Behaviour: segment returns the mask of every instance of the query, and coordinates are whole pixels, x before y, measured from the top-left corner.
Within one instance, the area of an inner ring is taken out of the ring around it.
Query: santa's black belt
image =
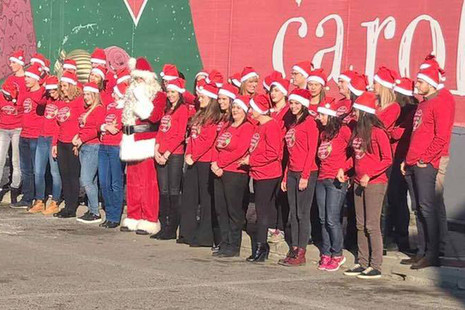
[[[152,124],[143,124],[141,125],[127,126],[123,126],[123,133],[127,135],[130,135],[135,133],[154,132],[156,131],[156,126]]]

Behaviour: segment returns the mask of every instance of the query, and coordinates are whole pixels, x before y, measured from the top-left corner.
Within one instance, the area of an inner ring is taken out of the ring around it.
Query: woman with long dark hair
[[[290,125],[285,137],[289,158],[281,185],[282,191],[287,192],[289,207],[289,221],[291,232],[290,245],[290,249],[285,259],[279,261],[280,265],[291,266],[300,266],[306,263],[305,255],[307,246],[311,231],[310,218],[310,210],[312,205],[318,170],[315,159],[318,140],[318,129],[315,120],[311,117],[308,109],[310,104],[310,91],[298,88],[293,90],[289,97],[289,102],[290,110],[293,116],[293,121]]]
[[[333,101],[324,104],[318,107],[319,116],[318,120],[321,126],[320,140],[317,154],[319,162],[319,171],[318,180],[316,186],[316,196],[322,233],[322,242],[320,250],[321,254],[318,269],[329,271],[337,271],[346,260],[343,254],[343,235],[341,223],[341,213],[345,198],[348,186],[347,177],[347,172],[351,166],[351,161],[348,157],[348,153],[347,149],[351,138],[351,130],[342,121],[338,116],[337,111],[338,104]]]
[[[326,97],[326,90],[328,90],[327,85],[326,87],[327,81],[327,76],[323,69],[321,68],[312,70],[307,78],[308,88],[310,92],[311,96],[309,108],[309,114],[315,119],[318,115],[317,109],[320,104]]]
[[[182,210],[178,243],[186,243],[193,247],[211,247],[213,243],[212,218],[212,191],[213,185],[210,167],[212,161],[212,157],[214,145],[217,135],[217,127],[221,117],[219,105],[217,101],[218,97],[218,89],[212,85],[208,84],[199,90],[199,109],[189,122],[190,134],[187,140],[187,147],[185,155],[186,170],[184,176],[182,200]]]
[[[351,143],[354,152],[355,188],[355,205],[357,222],[358,264],[344,273],[345,275],[354,276],[364,279],[377,278],[381,277],[381,271],[383,248],[383,243],[380,224],[382,207],[388,179],[386,172],[392,163],[392,157],[389,139],[382,123],[376,115],[376,95],[365,91],[356,101],[353,106],[357,123]]]
[[[158,183],[160,195],[160,206],[159,217],[161,225],[161,231],[150,238],[165,240],[176,239],[177,229],[179,225],[179,198],[181,193],[182,171],[184,160],[185,137],[188,119],[188,112],[187,105],[184,103],[185,83],[183,79],[179,78],[174,80],[168,81],[167,87],[167,97],[164,115],[161,120],[156,139],[156,146],[155,157],[157,164],[157,169]]]
[[[264,95],[258,95],[249,101],[252,109],[252,116],[258,123],[251,140],[247,156],[240,161],[240,165],[248,165],[250,168],[250,175],[253,179],[254,192],[255,196],[255,204],[257,220],[255,231],[247,230],[251,238],[252,248],[252,255],[246,260],[250,262],[264,262],[268,256],[269,250],[269,246],[267,242],[267,233],[269,228],[275,225],[276,213],[276,206],[275,202],[277,189],[282,175],[281,158],[283,143],[280,129],[278,124],[270,115],[271,104],[268,96]]]

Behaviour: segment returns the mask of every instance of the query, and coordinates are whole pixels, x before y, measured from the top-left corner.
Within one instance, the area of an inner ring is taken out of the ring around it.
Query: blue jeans
[[[98,166],[99,144],[83,144],[80,149],[79,153],[79,157],[81,165],[80,182],[81,185],[85,190],[88,200],[88,208],[91,213],[95,214],[99,214],[98,197],[98,193],[97,174]]]
[[[121,161],[119,156],[120,150],[119,146],[100,145],[98,156],[98,173],[99,181],[105,205],[106,219],[108,221],[119,223],[121,219],[122,209],[123,205],[124,191],[123,181],[124,165]]]
[[[321,255],[338,256],[342,255],[343,247],[343,235],[341,221],[341,212],[347,190],[347,183],[341,183],[333,179],[326,179],[322,180],[318,180],[316,187],[316,196],[318,207],[320,221],[322,229],[322,236]]]
[[[53,158],[51,153],[52,143],[52,137],[48,137],[40,136],[37,142],[37,149],[35,159],[34,173],[35,177],[35,186],[36,192],[35,197],[36,199],[45,200],[45,175],[48,163],[50,166],[50,170],[52,177],[52,192],[53,200],[57,202],[61,201],[61,195],[62,185],[60,173],[57,160]]]
[[[22,201],[28,202],[32,202],[34,198],[34,166],[37,143],[38,139],[34,138],[28,138],[20,137],[19,143],[20,157],[21,178],[22,184],[22,192],[23,194]]]

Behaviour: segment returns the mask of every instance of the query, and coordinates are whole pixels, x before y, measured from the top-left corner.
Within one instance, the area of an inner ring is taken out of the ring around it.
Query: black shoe
[[[238,257],[240,256],[240,252],[239,250],[227,249],[222,251],[221,250],[217,252],[218,254],[214,256],[221,258]]]
[[[120,229],[121,232],[134,232],[127,227],[127,226],[121,226]]]
[[[54,214],[53,216],[59,218],[71,218],[76,217],[76,215],[75,213],[71,213],[65,208],[61,209],[63,210],[58,211],[60,212]]]
[[[414,264],[419,261],[422,257],[418,256],[413,256],[410,258],[406,259],[402,259],[400,262],[400,264],[405,265],[410,265]]]
[[[120,224],[118,222],[114,222],[108,221],[107,220],[105,228],[112,229],[117,228]]]
[[[156,239],[161,240],[176,240],[176,234],[165,233],[161,235]]]
[[[378,270],[371,268],[373,267],[368,267],[368,268],[364,270],[361,274],[357,275],[357,278],[364,279],[376,279],[381,278],[381,272]]]
[[[20,193],[20,189],[18,188],[13,188],[12,186],[10,195],[11,199],[11,204],[16,204],[17,202],[17,197],[18,197]]]
[[[422,258],[413,264],[412,265],[410,268],[413,270],[417,270],[429,267],[439,267],[440,265],[439,261],[437,260],[433,260],[426,258],[428,257],[424,257]]]
[[[101,216],[96,214],[94,214],[89,211],[87,211],[84,215],[78,218],[77,217],[77,221],[84,223],[100,223],[101,221]]]
[[[164,232],[164,231],[162,228],[159,232],[150,236],[151,239],[159,239],[162,235]]]
[[[139,235],[150,235],[150,233],[144,230],[138,229],[137,231],[136,229],[136,234]]]
[[[267,243],[265,243],[257,242],[257,249],[255,253],[248,258],[247,259],[248,262],[256,263],[257,262],[264,262],[268,257],[269,251],[269,247]]]
[[[189,244],[185,238],[181,237],[180,236],[177,240],[176,238],[176,243],[181,244]]]
[[[203,244],[195,242],[191,243],[188,245],[191,247],[211,247],[211,244]]]
[[[32,204],[32,202],[28,202],[23,200],[21,200],[15,203],[10,205],[11,208],[16,209],[28,209]]]
[[[344,275],[351,276],[356,276],[360,275],[364,270],[365,272],[365,268],[358,264],[356,264],[350,269],[344,272]]]

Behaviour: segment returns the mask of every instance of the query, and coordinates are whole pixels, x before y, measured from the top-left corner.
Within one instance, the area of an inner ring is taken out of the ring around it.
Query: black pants
[[[255,232],[248,230],[249,234],[251,234],[251,238],[256,242],[265,243],[267,242],[267,236],[268,228],[275,226],[277,216],[276,199],[277,188],[281,178],[273,178],[275,179],[255,180],[253,182],[255,198],[255,204],[257,220],[255,225],[256,230]]]
[[[287,178],[287,193],[290,211],[288,225],[290,225],[291,237],[291,245],[301,248],[306,248],[310,237],[311,229],[310,212],[313,200],[317,178],[317,172],[311,173],[307,187],[304,191],[299,190],[299,184],[301,176],[301,172],[295,172],[289,171]]]
[[[181,192],[182,172],[184,161],[184,156],[181,154],[171,154],[165,165],[157,165],[157,174],[160,197],[159,217],[162,231],[174,236],[175,237],[179,222],[179,197]]]
[[[70,214],[75,214],[78,206],[78,201],[80,185],[79,181],[80,173],[80,162],[78,156],[74,155],[73,150],[73,145],[70,143],[66,143],[58,142],[57,148],[58,154],[57,159],[59,167],[62,180],[62,186],[63,194],[65,202],[65,208]]]
[[[424,168],[420,168],[416,166],[408,167],[408,175],[411,180],[415,194],[416,202],[418,209],[416,213],[417,217],[417,225],[422,226],[423,227],[418,227],[419,233],[419,238],[424,239],[425,249],[425,256],[432,261],[437,262],[439,255],[439,248],[440,234],[439,230],[440,210],[439,206],[436,202],[435,186],[438,170],[434,168],[430,163]],[[423,240],[419,240],[421,245]],[[421,250],[420,248],[419,254],[421,254]]]
[[[180,230],[180,236],[186,241],[191,244],[198,244],[204,246],[209,246],[213,245],[212,216],[212,207],[213,203],[212,199],[213,185],[209,162],[196,162],[191,166],[187,166],[184,175],[182,200]]]
[[[215,200],[215,206],[216,214],[221,235],[221,247],[235,252],[239,252],[241,243],[242,229],[245,222],[245,214],[242,206],[245,193],[248,183],[248,178],[247,174],[234,172],[229,172],[225,171],[221,177],[214,180]]]

